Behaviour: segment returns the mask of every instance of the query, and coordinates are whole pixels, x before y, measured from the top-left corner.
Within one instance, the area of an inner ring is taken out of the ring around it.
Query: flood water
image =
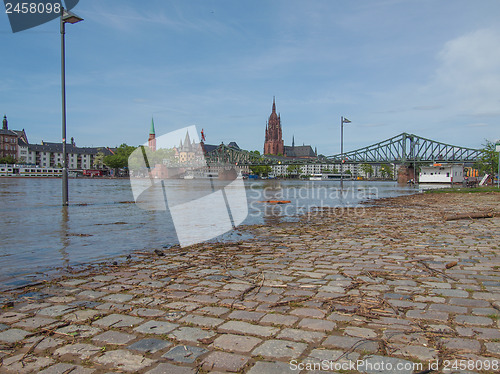
[[[108,260],[137,251],[167,248],[178,243],[170,211],[154,211],[142,209],[135,204],[129,180],[123,179],[69,179],[69,207],[61,207],[61,180],[41,178],[0,178],[0,290],[20,286],[44,277],[51,272],[74,266]],[[248,208],[248,215],[243,224],[272,224],[281,220],[296,220],[297,216],[315,207],[335,207],[342,206],[353,207],[366,200],[415,193],[419,190],[410,186],[400,186],[392,182],[345,181],[342,192],[338,181],[260,180],[246,180],[245,185]],[[168,180],[164,185],[171,191],[182,191],[193,186],[196,180]],[[243,234],[236,229],[228,234],[213,240],[241,240]],[[270,205],[259,201],[267,200],[290,200],[289,204]]]

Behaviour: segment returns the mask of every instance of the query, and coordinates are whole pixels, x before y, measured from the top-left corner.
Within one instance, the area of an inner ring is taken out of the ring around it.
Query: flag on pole
[[[201,140],[204,141],[206,140],[203,128],[201,131]]]
[[[343,118],[343,123],[351,123],[351,121],[349,119],[345,118]]]

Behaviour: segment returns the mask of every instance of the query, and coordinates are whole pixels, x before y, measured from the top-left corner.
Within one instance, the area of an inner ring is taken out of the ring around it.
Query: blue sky
[[[67,26],[66,61],[68,139],[73,136],[79,146],[116,146],[122,143],[137,145],[146,142],[153,115],[158,136],[191,124],[204,129],[209,143],[236,141],[242,148],[262,151],[266,121],[271,111],[273,95],[281,115],[285,144],[290,145],[293,134],[297,144],[310,144],[323,154],[332,155],[340,152],[340,117],[345,116],[353,122],[345,127],[345,150],[352,150],[406,132],[456,145],[480,147],[484,140],[500,139],[500,2],[496,0],[412,0],[301,1],[289,0],[176,0],[81,0],[73,11],[84,18],[84,22]],[[30,143],[61,140],[60,69],[60,38],[58,21],[52,21],[36,28],[12,34],[6,14],[2,14],[0,24],[1,53],[0,64],[0,114],[7,114],[10,129],[26,129]]]

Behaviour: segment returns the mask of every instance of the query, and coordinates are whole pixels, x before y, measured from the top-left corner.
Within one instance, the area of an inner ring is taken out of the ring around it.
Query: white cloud
[[[462,112],[469,114],[500,113],[498,106],[498,100],[500,96],[500,47],[500,30],[490,28],[478,30],[449,41],[444,46],[438,55],[439,67],[436,73],[436,78],[433,85],[437,92],[440,92],[452,102],[452,106],[460,108]]]

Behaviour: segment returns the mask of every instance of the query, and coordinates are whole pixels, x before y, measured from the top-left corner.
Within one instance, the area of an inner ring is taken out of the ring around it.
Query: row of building
[[[10,130],[8,127],[8,121],[6,116],[4,116],[0,133],[0,159],[13,158],[19,163],[37,166],[43,168],[53,168],[62,167],[63,161],[62,143],[45,142],[43,141],[39,144],[30,144],[25,130]],[[113,149],[108,147],[77,147],[73,138],[71,138],[71,143],[66,145],[66,150],[68,162],[68,169],[73,170],[98,169],[104,169],[105,167],[102,162],[102,157],[113,154]]]

